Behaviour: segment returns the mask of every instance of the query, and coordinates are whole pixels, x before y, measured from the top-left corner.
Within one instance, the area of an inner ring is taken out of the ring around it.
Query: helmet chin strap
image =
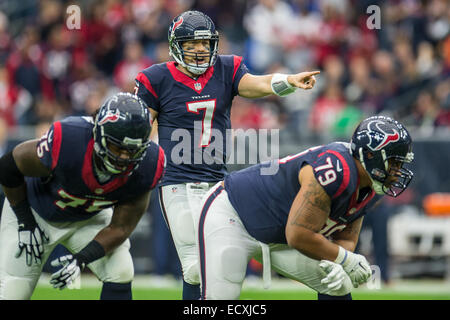
[[[385,195],[385,192],[383,190],[383,184],[381,182],[373,180],[374,179],[370,178],[372,182],[372,187],[374,190],[376,194],[381,195]]]
[[[381,195],[385,195],[385,193],[383,189],[383,184],[380,182],[373,179],[371,175],[367,170],[364,159],[363,153],[363,149],[361,148],[359,148],[359,154],[360,162],[363,167],[367,173],[371,182],[372,182],[372,187],[376,194]]]
[[[184,64],[184,66],[187,70],[193,74],[197,75],[201,75],[202,74],[206,71],[209,66],[209,64],[208,63],[204,63],[198,67],[191,66],[186,64]]]

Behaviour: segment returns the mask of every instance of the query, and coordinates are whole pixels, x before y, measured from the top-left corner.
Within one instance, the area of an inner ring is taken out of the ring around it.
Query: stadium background
[[[334,140],[347,139],[360,118],[379,113],[395,117],[406,125],[414,138],[415,178],[410,188],[398,200],[384,202],[381,209],[369,215],[357,249],[366,255],[371,263],[380,267],[380,289],[359,288],[353,297],[364,299],[418,298],[431,299],[450,299],[450,215],[438,214],[439,204],[450,207],[448,198],[436,198],[432,194],[450,192],[450,46],[450,4],[444,0],[357,1],[353,0],[197,0],[82,0],[78,1],[36,0],[1,0],[0,5],[0,155],[22,140],[40,136],[53,121],[69,115],[87,115],[92,113],[106,97],[118,91],[133,91],[135,74],[150,65],[168,60],[167,29],[173,17],[188,9],[201,10],[211,17],[220,33],[220,53],[241,55],[253,74],[322,70],[312,91],[299,91],[284,99],[274,97],[258,100],[235,98],[232,111],[233,128],[280,129],[280,156],[296,152],[310,146]],[[155,193],[153,204],[132,236],[132,252],[139,281],[135,286],[135,297],[143,299],[179,299],[181,287],[179,265],[157,205]],[[264,292],[260,290],[260,265],[251,262],[243,299],[315,299],[310,290],[274,275],[274,289]],[[82,290],[52,291],[44,278],[34,295],[35,299],[96,299],[99,290],[89,288],[89,274],[83,274]],[[80,29],[67,29],[71,13],[66,11],[73,3],[80,8]],[[366,10],[373,5],[380,9],[378,28],[371,29],[368,20],[375,11]],[[241,168],[235,164],[230,170]]]

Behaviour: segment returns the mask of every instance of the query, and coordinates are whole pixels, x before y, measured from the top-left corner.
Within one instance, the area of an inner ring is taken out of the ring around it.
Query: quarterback
[[[153,119],[157,121],[159,143],[163,148],[167,157],[167,169],[160,186],[160,203],[181,262],[183,274],[183,299],[196,299],[200,298],[197,250],[195,246],[194,223],[191,216],[202,196],[216,183],[224,178],[226,173],[225,160],[228,154],[226,147],[226,130],[231,128],[230,113],[233,98],[237,95],[248,98],[259,98],[273,94],[285,96],[293,92],[298,88],[307,89],[313,88],[318,71],[300,73],[291,75],[285,74],[273,74],[257,76],[250,74],[241,57],[233,55],[218,55],[219,35],[212,20],[206,15],[197,11],[188,11],[181,14],[174,19],[168,31],[169,51],[174,61],[153,65],[139,73],[136,78],[135,93],[144,100],[150,109]],[[178,128],[189,132],[191,148],[180,155],[175,147],[180,140],[172,138]],[[222,141],[216,141],[212,137],[213,128],[221,133]],[[216,148],[209,157],[206,151],[213,142]],[[174,162],[174,156],[189,159],[180,163]],[[197,158],[203,159],[199,163],[195,163]]]

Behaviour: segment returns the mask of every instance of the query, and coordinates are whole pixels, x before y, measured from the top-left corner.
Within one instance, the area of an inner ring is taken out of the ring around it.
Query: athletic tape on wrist
[[[288,75],[286,74],[275,73],[272,77],[271,82],[271,86],[273,93],[281,97],[283,97],[290,94],[294,92],[297,88],[293,86],[289,83],[287,79]]]
[[[348,257],[348,251],[343,248],[344,247],[339,246],[339,250],[338,255],[334,262],[339,264],[344,265]]]

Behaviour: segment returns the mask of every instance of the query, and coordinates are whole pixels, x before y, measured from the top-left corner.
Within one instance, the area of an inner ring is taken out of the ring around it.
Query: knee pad
[[[186,263],[182,264],[183,278],[186,283],[193,285],[198,285],[200,282],[199,269],[198,260],[194,261],[196,262]]]
[[[33,292],[36,285],[37,280],[25,278],[11,277],[2,277],[0,280],[0,300],[29,300],[31,297]]]
[[[92,263],[88,266],[99,279],[100,281],[104,282],[123,283],[127,283],[132,281],[134,277],[134,267],[131,255],[128,249],[130,246],[121,246],[112,253]]]
[[[207,272],[213,273],[214,275],[210,277],[210,281],[207,280],[206,291],[206,299],[221,300],[234,300],[239,299],[241,291],[242,284],[245,278],[247,265],[247,259],[246,252],[240,248],[235,246],[231,246],[223,249],[219,254],[220,258],[216,260],[212,267],[207,268]],[[220,275],[216,273],[220,271]]]
[[[224,279],[228,281],[233,283],[237,283],[241,284],[244,280],[246,274],[247,262],[246,252],[239,247],[231,246],[223,249],[220,255],[220,268]]]
[[[190,211],[189,207],[187,208],[183,208],[177,215],[175,219],[175,224],[171,228],[171,232],[176,238],[180,245],[195,244],[195,236],[194,223],[192,215]]]

